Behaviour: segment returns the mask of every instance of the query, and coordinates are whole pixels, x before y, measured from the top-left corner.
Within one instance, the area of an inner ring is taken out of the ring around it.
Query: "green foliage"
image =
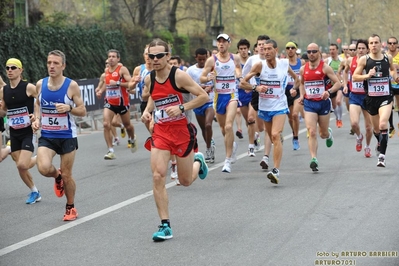
[[[31,82],[35,82],[43,77],[47,76],[47,71],[46,60],[48,52],[55,49],[63,51],[66,54],[67,66],[63,74],[73,79],[92,78],[99,77],[104,68],[104,62],[107,56],[106,52],[110,49],[116,49],[120,51],[122,59],[126,54],[125,39],[123,35],[120,31],[109,31],[105,32],[97,27],[84,28],[80,27],[52,27],[48,26],[42,27],[38,26],[30,28],[16,27],[0,33],[0,57],[2,61],[0,64],[0,75],[5,76],[5,63],[8,58],[15,57],[22,61],[24,68],[24,78]]]

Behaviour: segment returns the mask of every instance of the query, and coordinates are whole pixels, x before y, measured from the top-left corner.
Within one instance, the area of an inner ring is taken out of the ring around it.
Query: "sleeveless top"
[[[150,72],[146,67],[146,65],[145,64],[141,64],[140,69],[140,73],[139,75],[141,79],[139,83],[137,84],[136,88],[139,93],[139,98],[141,102],[143,101],[142,97],[142,93],[144,88],[144,82],[145,78]]]
[[[398,64],[399,66],[399,54],[398,52],[394,58],[393,56],[393,62],[394,64]],[[392,88],[397,89],[399,89],[399,84],[394,81],[392,81],[392,85],[391,83]],[[396,69],[397,75],[399,78],[399,68]]]
[[[119,72],[122,67],[120,64],[116,69],[112,72],[109,71],[109,67],[106,71],[105,79],[106,89],[106,93],[105,97],[108,103],[115,106],[128,106],[129,104],[129,96],[125,87],[114,85],[110,85],[110,81],[112,80],[116,81],[125,82],[126,80],[121,77]]]
[[[260,74],[260,85],[266,85],[269,89],[264,93],[259,93],[259,110],[264,111],[276,111],[283,110],[288,108],[287,99],[286,100],[285,90],[287,79],[287,74],[289,66],[289,62],[286,58],[281,60],[276,60],[276,64],[275,68],[269,68],[266,60],[262,61],[262,70]]]
[[[365,94],[364,86],[362,81],[360,82],[356,82],[352,80],[352,75],[357,67],[357,56],[352,57],[352,61],[350,67],[350,77],[349,88],[352,93],[357,94]]]
[[[56,109],[55,104],[58,103],[73,105],[73,101],[68,97],[67,92],[72,79],[66,78],[60,89],[55,91],[49,90],[48,85],[49,76],[43,79],[41,88],[41,92],[39,98],[41,109],[41,117],[42,115],[41,123],[42,125],[41,136],[48,138],[73,138],[77,137],[76,125],[73,116],[69,112],[63,113],[59,113]]]
[[[316,69],[310,69],[308,61],[304,66],[303,77],[305,90],[306,92],[304,97],[309,100],[317,101],[321,101],[322,99],[322,95],[326,89],[325,80],[326,82],[326,76],[323,71],[324,62],[320,60],[320,62]]]
[[[4,86],[3,91],[4,102],[7,107],[8,124],[10,128],[10,133],[32,134],[31,124],[29,114],[32,114],[34,109],[34,98],[27,95],[27,87],[28,83],[21,80],[15,88],[11,88],[8,84]]]
[[[177,68],[178,67],[172,66],[171,70],[167,79],[163,83],[159,83],[155,78],[155,70],[151,71],[150,78],[151,78],[150,95],[154,102],[153,120],[157,124],[166,125],[187,126],[188,123],[191,123],[192,110],[185,111],[180,115],[176,117],[169,117],[164,109],[170,106],[177,106],[184,103],[189,102],[191,98],[190,93],[182,88],[183,89],[178,88],[175,82],[175,76]]]
[[[202,73],[203,69],[198,67],[197,64],[196,64],[189,67],[186,72],[197,84],[202,85],[209,86],[213,86],[213,81],[209,81],[205,83],[201,83],[200,81],[200,77]],[[208,92],[209,100],[208,102],[212,102],[213,100],[213,91]]]
[[[295,65],[290,65],[291,68],[295,74],[299,77],[300,69],[302,65],[301,66],[301,61],[298,57]],[[287,83],[286,90],[290,90],[294,85],[294,80],[289,74],[287,77],[288,81]]]
[[[379,60],[375,60],[371,58],[368,53],[366,56],[366,63],[365,70],[367,74],[372,68],[376,68],[376,75],[364,81],[364,89],[368,96],[373,97],[379,97],[388,96],[392,95],[392,92],[390,78],[390,73],[389,71],[390,67],[389,60],[386,54],[383,55],[383,59]]]
[[[216,55],[213,55],[215,63],[214,68],[216,75],[215,82],[215,86],[214,90],[216,95],[219,94],[230,94],[232,97],[232,99],[237,99],[236,90],[235,64],[233,54],[230,53],[229,61],[223,62],[218,59]]]

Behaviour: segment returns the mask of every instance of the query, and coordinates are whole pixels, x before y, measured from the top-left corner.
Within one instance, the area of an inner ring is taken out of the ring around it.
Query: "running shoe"
[[[28,199],[26,200],[26,204],[33,204],[40,201],[41,199],[41,197],[40,192],[32,192],[28,195]]]
[[[363,135],[361,135],[361,137],[356,139],[356,151],[359,152],[363,149],[362,148]]]
[[[268,156],[263,156],[261,163],[260,161],[260,166],[261,166],[263,170],[268,170],[269,158]]]
[[[208,163],[210,163],[211,159],[211,148],[210,148],[206,150],[205,162]]]
[[[379,156],[380,154],[380,143],[377,143],[376,148],[375,146],[376,155]]]
[[[231,173],[231,163],[230,161],[226,159],[224,165],[222,169],[222,172]]]
[[[272,171],[271,171],[267,174],[267,178],[270,179],[271,183],[276,184],[280,183],[279,182],[279,170],[277,168],[273,168]]]
[[[336,125],[338,128],[342,128],[343,126],[342,120],[336,120]]]
[[[293,146],[293,150],[299,150],[300,149],[299,140],[298,139],[294,139],[292,140]]]
[[[116,137],[116,139],[115,137],[112,145],[115,146],[119,146],[120,142],[118,137]]]
[[[254,148],[253,147],[249,147],[248,150],[248,156],[251,157],[255,157],[256,156],[254,150]]]
[[[259,151],[261,146],[261,141],[259,132],[255,132],[254,143],[255,147],[254,151],[255,149],[255,152]]]
[[[177,165],[176,163],[172,163],[171,166],[171,179],[174,180],[178,178],[177,169]]]
[[[108,151],[106,155],[104,157],[105,160],[112,160],[116,159],[116,157],[114,153],[110,151]]]
[[[326,145],[327,147],[331,147],[333,144],[333,140],[332,129],[330,128],[328,128],[329,134],[330,132],[331,137],[326,139]]]
[[[318,162],[316,158],[312,158],[310,164],[310,168],[311,168],[313,172],[319,171],[318,166]]]
[[[200,152],[196,152],[194,156],[194,161],[197,161],[201,163],[200,168],[198,174],[199,178],[201,179],[205,179],[207,177],[208,171],[208,167],[205,161],[204,155]]]
[[[385,167],[385,156],[381,154],[380,154],[378,158],[378,161],[377,166],[380,167]]]
[[[128,142],[128,146],[130,143],[130,148],[132,153],[135,153],[136,152],[138,147],[137,146],[137,139],[136,135],[134,135],[134,139],[132,140],[129,139]]]
[[[231,158],[231,163],[234,164],[237,160],[237,154],[238,144],[235,142],[233,142],[233,148]]]
[[[58,178],[59,177],[55,178],[54,187],[54,192],[57,197],[62,197],[64,194],[64,183],[62,178],[58,179]],[[62,170],[58,169],[59,176],[61,176],[61,171]]]
[[[394,136],[395,132],[395,128],[391,127],[389,130],[389,138],[392,138]]]
[[[63,218],[63,221],[70,221],[77,220],[75,219],[79,216],[78,215],[76,208],[69,208],[68,210],[67,208]]]
[[[350,130],[349,134],[352,135],[354,135],[356,133],[352,130],[354,129],[350,129]]]
[[[370,158],[371,156],[371,149],[368,147],[367,146],[364,150],[366,159],[367,158]]]
[[[239,130],[236,131],[236,136],[240,139],[244,138],[243,137],[243,135],[241,131]]]
[[[211,145],[210,160],[210,163],[214,163],[215,161],[215,153],[216,147],[213,143],[213,145]]]
[[[122,132],[120,133],[122,138],[125,138],[126,136],[126,131],[124,127],[121,127],[120,131]]]
[[[154,233],[152,239],[157,242],[167,240],[173,238],[173,236],[172,229],[167,225],[169,224],[165,223],[157,227],[159,228],[157,232]]]

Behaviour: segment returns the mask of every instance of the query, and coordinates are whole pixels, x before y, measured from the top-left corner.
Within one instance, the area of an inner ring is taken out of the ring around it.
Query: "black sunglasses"
[[[396,45],[398,43],[396,42],[388,42],[389,45]]]
[[[349,49],[349,51],[356,51],[356,49]]]
[[[13,66],[6,66],[6,69],[7,71],[11,69],[11,70],[15,70],[19,67]]]
[[[319,50],[307,50],[307,53],[310,54],[312,53],[315,54],[319,52]]]
[[[296,47],[286,47],[287,50],[292,50],[296,49]]]
[[[148,54],[148,56],[150,59],[154,59],[156,57],[157,59],[161,59],[162,58],[169,53],[167,52],[161,52],[163,53],[152,54]]]

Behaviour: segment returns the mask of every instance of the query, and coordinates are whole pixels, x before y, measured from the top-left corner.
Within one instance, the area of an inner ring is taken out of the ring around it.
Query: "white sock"
[[[38,190],[36,186],[34,185],[31,189],[32,192],[38,192]]]
[[[114,153],[114,149],[113,148],[109,148],[109,151],[112,153]]]

